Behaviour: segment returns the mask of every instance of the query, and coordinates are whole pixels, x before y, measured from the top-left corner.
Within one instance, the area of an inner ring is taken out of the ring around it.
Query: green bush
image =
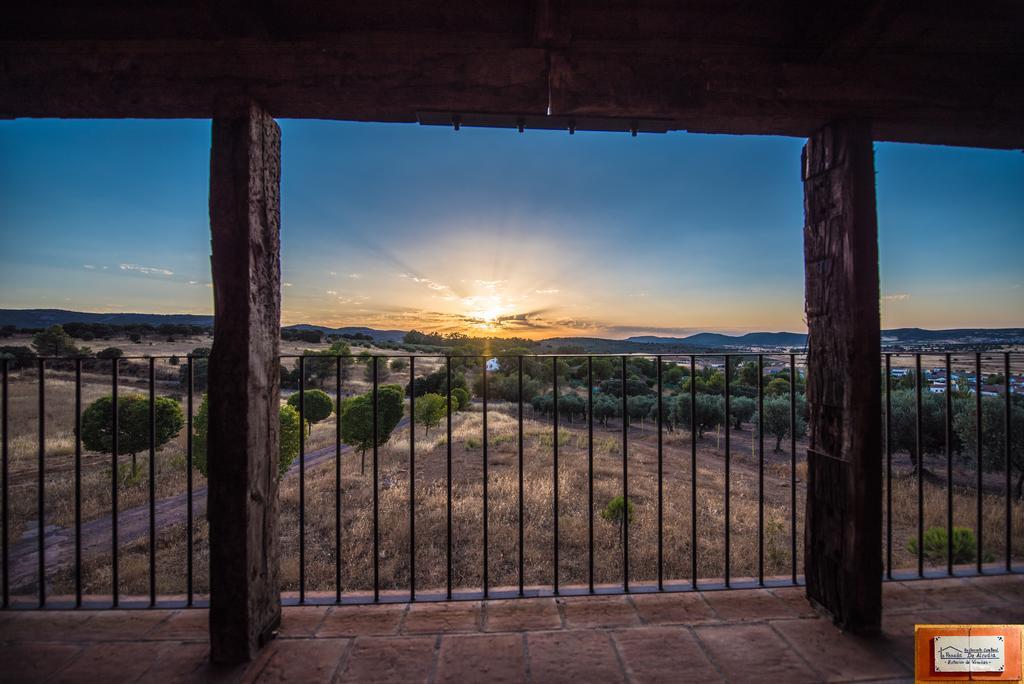
[[[404,402],[402,386],[390,384],[378,387],[377,406],[378,411],[377,424],[377,435],[373,434],[373,392],[351,397],[343,401],[341,409],[342,441],[359,450],[361,456],[360,475],[365,471],[365,452],[375,444],[379,446],[388,442],[404,413]]]
[[[134,468],[137,453],[149,448],[149,398],[140,394],[129,394],[118,397],[118,454],[131,454]],[[83,411],[81,429],[82,443],[87,450],[102,453],[112,453],[112,414],[113,401],[111,396],[105,396],[94,401]],[[180,404],[170,397],[157,397],[155,404],[155,422],[154,445],[158,449],[168,442],[181,431],[184,424],[184,417]]]
[[[451,393],[452,397],[453,409],[457,411],[467,410],[469,408],[471,403],[470,396],[467,390],[461,387],[454,387]]]
[[[414,420],[425,427],[425,435],[429,435],[429,428],[436,427],[447,414],[447,399],[441,395],[432,393],[426,393],[416,400]]]
[[[623,496],[619,495],[611,499],[600,514],[603,519],[618,526],[620,543],[623,541],[625,524],[630,524],[634,516],[634,503],[630,500],[626,500]]]
[[[975,536],[971,528],[961,527],[953,527],[952,562],[956,564],[970,563],[975,561],[977,545]],[[924,534],[924,558],[931,562],[944,562],[947,558],[947,552],[948,540],[946,528],[936,526],[928,529]],[[915,537],[907,541],[907,550],[916,557],[918,553],[918,541]]]
[[[114,347],[107,347],[96,353],[96,358],[101,359],[115,359],[123,356],[123,352],[120,348]]]
[[[296,457],[299,450],[300,424],[297,410],[286,404],[280,407],[279,416],[279,462],[278,467],[279,475],[283,475],[288,469]],[[193,420],[193,465],[203,476],[208,476],[208,432],[209,414],[208,397],[204,394],[198,411]]]

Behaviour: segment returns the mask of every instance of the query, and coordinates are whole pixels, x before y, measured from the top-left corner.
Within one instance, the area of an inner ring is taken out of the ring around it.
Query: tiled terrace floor
[[[615,597],[542,598],[506,601],[285,608],[281,634],[249,666],[220,670],[207,665],[206,610],[8,612],[0,615],[0,679],[7,681],[172,682],[176,681],[509,682],[636,682],[723,681],[791,682],[810,681],[912,681],[912,647],[914,623],[1019,623],[1024,621],[1024,575],[981,578],[933,580],[886,584],[883,634],[871,640],[842,634],[810,610],[799,588],[749,590]]]

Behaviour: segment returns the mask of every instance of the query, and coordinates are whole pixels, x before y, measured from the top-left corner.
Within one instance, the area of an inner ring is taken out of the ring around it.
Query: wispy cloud
[[[399,277],[409,280],[415,283],[424,285],[431,290],[441,292],[446,292],[452,290],[449,286],[427,278],[408,273],[400,273]]]
[[[174,275],[174,272],[168,269],[144,266],[132,264],[123,263],[119,265],[120,270],[136,272],[148,275],[155,275],[170,276]]]
[[[903,301],[911,299],[911,294],[907,293],[897,293],[885,295],[881,298],[886,301]]]
[[[474,281],[476,285],[490,291],[494,291],[503,285],[507,281],[501,280],[482,280],[478,279]]]
[[[557,294],[561,291],[556,288],[549,288],[547,289],[538,289],[534,290],[535,294],[544,295],[551,295]]]
[[[359,273],[349,273],[347,277],[351,279],[360,279],[363,275]]]
[[[97,266],[90,264],[83,264],[83,268],[89,270],[95,270]]]

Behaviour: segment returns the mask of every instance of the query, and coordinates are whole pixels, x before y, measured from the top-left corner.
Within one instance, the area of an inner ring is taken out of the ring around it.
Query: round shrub
[[[279,458],[278,469],[279,475],[283,475],[295,459],[299,451],[300,427],[298,412],[294,407],[285,404],[280,407],[279,416]],[[203,476],[208,476],[208,430],[209,416],[208,397],[204,394],[198,411],[193,420],[193,465]]]
[[[301,395],[297,392],[289,396],[286,404],[298,411],[301,396],[304,396],[303,405],[303,418],[311,424],[319,422],[330,416],[334,410],[334,403],[327,393],[318,389],[305,390]]]

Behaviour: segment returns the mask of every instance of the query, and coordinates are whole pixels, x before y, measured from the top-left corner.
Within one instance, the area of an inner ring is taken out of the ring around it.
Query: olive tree
[[[751,420],[755,414],[756,410],[756,404],[754,399],[745,397],[735,397],[730,399],[730,416],[733,422],[733,427],[738,430],[742,430],[742,424]]]
[[[461,387],[456,387],[452,389],[451,396],[454,411],[461,411],[469,409],[471,404],[470,396],[467,390]]]
[[[982,468],[991,471],[1002,471],[1006,466],[1005,406],[1003,397],[983,397],[981,417],[982,453]],[[1015,490],[1016,499],[1021,499],[1024,494],[1024,406],[1016,402],[1011,408],[1010,467],[1018,473]],[[977,459],[977,432],[975,403],[973,399],[958,402],[960,410],[954,414],[953,423],[955,432],[963,446],[965,454],[972,459]]]
[[[416,399],[415,406],[415,421],[424,426],[426,435],[429,435],[429,428],[436,427],[447,414],[447,407],[448,401],[444,396],[434,393],[427,393]]]
[[[688,391],[677,396],[676,401],[672,403],[673,419],[676,425],[686,426],[696,433],[697,439],[703,439],[705,432],[725,423],[724,400],[722,396],[711,394],[697,394],[693,412],[696,420],[696,426],[690,426],[691,410],[691,399]]]
[[[781,452],[781,440],[790,435],[791,427],[791,413],[789,399],[782,397],[771,397],[764,400],[764,432],[776,438],[774,452]],[[799,409],[796,413],[795,436],[802,437],[806,432],[807,423]],[[753,420],[758,421],[756,412]]]
[[[600,394],[594,397],[593,412],[594,418],[599,421],[601,425],[607,427],[609,419],[614,418],[619,415],[621,405],[621,401],[616,401],[614,398],[604,394]]]
[[[638,421],[643,425],[643,421],[656,405],[656,397],[647,395],[642,395],[638,396],[631,396],[627,398],[627,410],[629,422]]]
[[[916,392],[912,389],[901,389],[892,392],[890,398],[891,410],[889,431],[888,433],[892,451],[904,451],[908,453],[915,472],[919,466],[919,459],[916,427],[917,423]],[[944,398],[937,394],[923,393],[921,399],[921,439],[920,448],[921,454],[942,453],[945,447]],[[954,416],[954,425],[956,420],[958,416]]]

